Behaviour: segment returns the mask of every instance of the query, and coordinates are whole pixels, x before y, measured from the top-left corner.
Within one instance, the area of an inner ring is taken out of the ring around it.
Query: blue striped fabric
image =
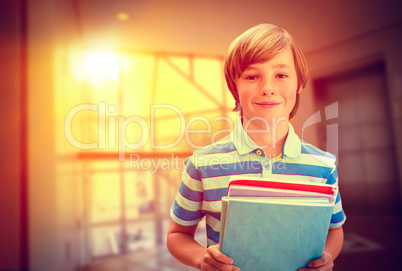
[[[289,122],[289,132],[280,159],[274,158],[270,160],[263,153],[258,155],[260,149],[256,146],[240,126],[238,120],[232,133],[216,143],[194,152],[192,156],[186,159],[181,185],[171,210],[171,218],[179,224],[186,226],[194,225],[200,222],[202,218],[206,217],[207,240],[208,246],[219,243],[221,204],[221,198],[226,195],[230,177],[234,175],[241,175],[249,177],[263,177],[269,179],[284,179],[296,181],[306,181],[319,183],[336,184],[338,179],[335,163],[335,156],[325,152],[311,145],[300,140]],[[346,218],[343,210],[339,192],[331,221],[331,227],[338,227],[344,224]],[[269,169],[264,169],[263,164],[267,162],[271,163]],[[251,141],[251,145],[246,143]]]

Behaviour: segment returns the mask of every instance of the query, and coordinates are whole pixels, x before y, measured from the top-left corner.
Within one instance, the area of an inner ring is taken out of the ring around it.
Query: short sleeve
[[[342,226],[345,222],[346,218],[346,216],[342,207],[342,204],[341,197],[339,189],[338,190],[337,196],[336,198],[333,213],[331,219],[330,226],[333,227],[338,227]],[[330,174],[327,179],[327,184],[330,184],[335,185],[339,187],[338,182],[338,176],[336,167],[334,166],[331,173]]]
[[[198,170],[192,161],[191,156],[185,160],[185,169],[183,170],[181,182],[180,187],[172,207],[170,213],[172,220],[181,225],[186,226],[195,225],[203,218],[204,214],[201,209],[203,200],[203,193],[202,182],[200,174]]]

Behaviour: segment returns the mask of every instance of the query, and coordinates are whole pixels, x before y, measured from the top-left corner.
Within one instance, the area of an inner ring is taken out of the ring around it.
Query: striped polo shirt
[[[273,180],[285,180],[331,184],[337,184],[338,179],[334,156],[300,140],[290,123],[287,137],[280,156],[271,158],[265,156],[264,152],[255,144],[244,130],[239,119],[231,134],[215,143],[194,152],[192,156],[185,159],[185,169],[182,174],[181,184],[170,213],[173,221],[184,226],[196,225],[206,215],[207,242],[208,246],[219,243],[219,235],[221,227],[220,219],[221,213],[221,198],[227,194],[227,189],[230,177],[234,175],[240,175],[250,177],[261,177]],[[338,193],[335,204],[330,227],[340,227],[345,221],[345,215],[341,205],[340,193]]]

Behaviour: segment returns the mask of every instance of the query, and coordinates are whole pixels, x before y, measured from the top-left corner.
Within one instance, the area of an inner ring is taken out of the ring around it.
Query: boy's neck
[[[273,158],[279,155],[282,151],[283,146],[286,140],[287,135],[289,130],[287,118],[277,122],[268,122],[265,124],[259,121],[257,122],[250,122],[248,125],[246,120],[243,119],[243,127],[245,131],[252,140],[256,144],[265,152],[266,157]]]

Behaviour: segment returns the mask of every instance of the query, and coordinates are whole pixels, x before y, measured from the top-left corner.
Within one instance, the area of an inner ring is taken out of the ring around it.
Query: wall
[[[310,71],[310,82],[318,78],[332,75],[364,66],[375,62],[381,60],[385,61],[388,89],[387,98],[391,107],[393,136],[395,141],[397,162],[397,167],[399,171],[399,185],[401,198],[402,200],[402,142],[401,138],[402,128],[402,84],[401,80],[402,74],[402,54],[399,52],[402,45],[402,21],[386,27],[371,31],[327,47],[307,53],[307,57]],[[320,109],[315,105],[313,96],[312,85],[308,85],[305,90],[303,99],[301,107],[306,109],[300,117],[298,123],[302,123],[305,118]],[[312,136],[312,144],[318,144],[317,138]]]
[[[21,43],[21,17],[19,12],[20,6],[20,1],[13,1],[1,6],[0,12],[0,57],[1,61],[0,76],[0,86],[1,92],[0,107],[2,111],[0,118],[1,125],[0,128],[0,162],[1,182],[0,196],[1,200],[0,209],[0,256],[0,269],[19,269],[23,267],[23,256],[24,246],[21,234],[22,228],[20,223],[24,220],[21,216],[21,183],[23,172],[23,166],[21,165],[22,153],[21,135],[22,129],[20,121],[21,117],[21,99],[22,95],[21,84],[21,67],[20,63],[22,46]]]

